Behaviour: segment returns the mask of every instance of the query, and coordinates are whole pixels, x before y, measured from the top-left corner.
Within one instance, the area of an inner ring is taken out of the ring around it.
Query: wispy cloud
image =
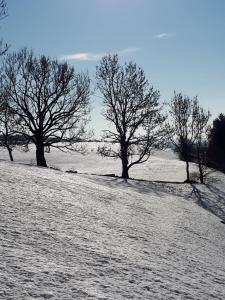
[[[61,60],[80,61],[95,61],[99,60],[104,56],[111,53],[116,53],[120,55],[124,55],[137,52],[141,50],[141,48],[137,48],[131,47],[130,48],[126,48],[118,51],[106,52],[95,53],[89,52],[85,52],[70,54],[61,55],[59,58]]]
[[[99,60],[103,55],[104,57],[104,53],[95,53],[81,52],[83,53],[79,53],[69,54],[62,55],[58,58],[61,60],[65,60],[80,61],[94,61]]]
[[[172,36],[172,34],[168,33],[160,33],[154,36],[155,39],[161,39],[159,40],[171,38]]]

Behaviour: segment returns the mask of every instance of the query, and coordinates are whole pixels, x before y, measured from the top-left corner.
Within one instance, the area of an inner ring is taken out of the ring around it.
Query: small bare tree
[[[103,96],[103,104],[105,109],[103,114],[107,121],[114,125],[114,130],[104,130],[103,140],[108,142],[108,146],[99,147],[99,152],[104,156],[120,158],[122,163],[122,178],[129,178],[129,169],[133,166],[147,161],[150,156],[151,152],[154,147],[161,147],[165,138],[163,125],[165,119],[160,113],[161,106],[159,104],[159,92],[150,87],[148,82],[142,69],[135,64],[131,62],[122,67],[119,63],[117,55],[110,55],[102,58],[100,64],[97,68],[96,73],[97,87]],[[115,147],[119,144],[119,148]]]
[[[193,112],[195,116],[194,118],[195,120],[194,128],[196,139],[195,137],[195,142],[197,161],[199,173],[199,178],[202,185],[207,174],[207,169],[208,169],[206,165],[207,163],[207,139],[209,127],[208,126],[208,122],[211,115],[209,111],[206,111],[201,107],[196,99],[193,104]]]
[[[171,141],[173,145],[181,160],[185,161],[186,165],[186,182],[190,182],[189,162],[196,160],[195,158],[197,157],[197,162],[199,170],[200,180],[202,183],[204,180],[204,171],[203,171],[205,162],[204,159],[204,150],[205,152],[204,144],[206,136],[207,124],[210,116],[210,112],[205,112],[203,108],[200,107],[197,97],[191,98],[187,96],[184,96],[180,93],[174,93],[174,96],[170,103],[170,120],[171,122],[169,126],[171,134]]]
[[[4,79],[7,86],[11,108],[21,120],[21,125],[18,133],[22,133],[36,145],[36,158],[38,166],[47,166],[45,158],[44,149],[46,147],[68,148],[78,150],[73,144],[84,139],[85,133],[85,125],[88,120],[87,116],[89,112],[89,91],[90,81],[88,75],[79,73],[75,74],[74,68],[70,67],[67,63],[60,63],[45,56],[35,57],[32,51],[28,51],[24,49],[18,53],[7,54],[4,64]]]
[[[171,124],[170,122],[171,136],[171,141],[173,145],[181,160],[185,161],[186,165],[186,175],[187,177],[185,181],[190,182],[189,162],[191,161],[191,155],[193,147],[195,141],[195,137],[194,126],[195,122],[193,110],[193,105],[194,98],[192,101],[188,96],[184,96],[180,93],[174,93],[174,96],[170,103],[170,111],[169,109]]]

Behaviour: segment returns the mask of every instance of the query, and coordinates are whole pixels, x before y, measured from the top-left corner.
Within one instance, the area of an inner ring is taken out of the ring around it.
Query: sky
[[[10,51],[16,51],[24,47],[32,48],[36,54],[44,54],[60,60],[66,60],[78,70],[88,71],[94,83],[95,69],[101,57],[108,53],[118,53],[122,64],[126,61],[133,61],[143,68],[151,85],[161,93],[161,101],[168,101],[172,98],[174,91],[181,92],[192,97],[197,95],[202,106],[211,111],[213,118],[220,112],[225,113],[225,0],[37,0],[6,0],[8,8],[8,17],[1,21],[0,28],[0,35],[10,46]],[[102,109],[100,98],[92,97],[92,124],[98,133],[106,125],[100,113]]]

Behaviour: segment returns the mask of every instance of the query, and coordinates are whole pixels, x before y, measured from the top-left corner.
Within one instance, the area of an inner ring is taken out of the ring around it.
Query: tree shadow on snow
[[[113,189],[116,188],[127,190],[127,191],[132,190],[142,194],[149,194],[150,197],[152,193],[158,196],[163,200],[163,198],[169,196],[173,196],[180,197],[189,201],[191,200],[204,209],[212,213],[220,218],[225,221],[225,192],[218,187],[218,181],[211,182],[203,185],[196,183],[173,182],[153,181],[130,179],[127,180],[120,177],[112,176],[113,177],[101,176],[95,177],[89,179],[92,180],[99,184],[99,183]]]
[[[182,188],[178,190],[177,191],[177,187],[181,187],[183,185],[187,185],[187,183],[181,182],[151,181],[139,179],[124,179],[120,177],[114,176],[106,176],[101,175],[101,176],[89,178],[91,180],[95,182],[96,183],[104,185],[113,189],[114,188],[118,188],[128,190],[126,191],[132,190],[142,194],[149,194],[153,193],[158,196],[165,196],[165,194],[170,195],[181,196],[182,192]]]
[[[221,190],[218,186],[210,184],[207,184],[204,186],[199,185],[191,184],[192,190],[189,197],[198,205],[203,208],[212,213],[218,217],[224,220],[225,220],[225,192]]]

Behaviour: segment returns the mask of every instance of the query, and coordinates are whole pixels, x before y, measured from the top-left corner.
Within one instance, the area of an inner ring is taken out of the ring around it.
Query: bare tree
[[[10,160],[13,161],[13,157],[12,153],[14,148],[19,144],[21,145],[25,145],[26,141],[20,136],[17,133],[20,127],[20,122],[21,120],[16,113],[10,106],[9,101],[9,97],[7,88],[4,86],[2,78],[0,78],[0,146],[6,148],[8,151]]]
[[[193,110],[195,123],[194,125],[195,137],[196,135],[195,142],[196,152],[199,175],[200,182],[203,184],[205,178],[207,174],[207,143],[208,129],[209,131],[208,122],[211,115],[209,111],[206,111],[201,107],[196,99],[193,104]]]
[[[193,103],[194,99],[190,99],[188,96],[184,96],[180,93],[174,93],[174,96],[170,103],[170,118],[171,124],[170,122],[171,136],[171,141],[173,145],[175,150],[178,154],[181,160],[185,161],[186,165],[186,175],[187,177],[185,181],[190,182],[189,162],[191,161],[191,155],[196,136],[195,135],[194,128],[195,120],[193,110]]]
[[[129,178],[129,169],[133,166],[147,161],[150,156],[153,147],[161,147],[164,140],[164,133],[163,126],[165,118],[160,113],[159,96],[159,92],[150,87],[148,82],[142,69],[132,62],[128,63],[124,67],[120,65],[117,55],[110,55],[102,58],[100,64],[97,68],[96,73],[97,87],[103,96],[103,104],[105,109],[103,114],[107,121],[114,125],[114,130],[105,130],[103,137],[104,141],[108,142],[108,146],[99,147],[99,151],[102,155],[121,159],[122,165],[122,178]]]
[[[11,161],[13,161],[13,157],[12,152],[15,145],[14,146],[13,140],[12,138],[15,132],[15,128],[16,126],[15,122],[14,113],[10,107],[9,106],[7,100],[7,95],[3,88],[1,86],[0,93],[0,145],[1,147],[5,147],[8,151],[9,155]]]
[[[89,110],[89,91],[90,81],[88,75],[80,73],[75,73],[74,68],[70,67],[67,63],[60,63],[45,56],[35,57],[32,51],[24,49],[18,53],[7,54],[4,65],[4,78],[8,90],[10,101],[10,108],[14,111],[21,120],[21,125],[18,133],[22,133],[36,145],[36,158],[38,166],[47,166],[44,151],[44,147],[51,147],[77,149],[73,144],[84,139],[85,131],[85,126],[88,119],[87,117]]]
[[[204,181],[204,171],[203,171],[205,162],[204,145],[206,136],[207,124],[210,116],[209,112],[204,111],[204,109],[200,107],[197,97],[191,98],[187,96],[184,96],[180,93],[174,93],[174,96],[170,103],[170,120],[171,122],[168,128],[170,127],[171,137],[171,141],[173,145],[181,160],[185,161],[186,165],[186,176],[187,174],[186,182],[190,182],[189,162],[196,160],[195,158],[197,157],[197,162],[199,170],[200,178],[201,182]]]

